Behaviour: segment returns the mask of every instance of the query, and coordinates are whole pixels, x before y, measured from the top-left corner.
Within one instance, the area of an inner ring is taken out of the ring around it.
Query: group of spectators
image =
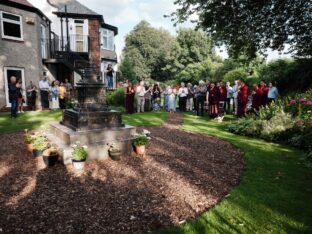
[[[238,117],[243,117],[246,113],[248,109],[248,106],[255,111],[258,111],[261,106],[265,106],[270,102],[277,99],[279,95],[276,87],[270,82],[268,86],[263,80],[260,84],[254,84],[251,93],[244,80],[235,80],[233,84],[229,82],[213,82],[200,80],[198,84],[194,85],[190,83],[186,84],[182,82],[180,85],[163,87],[160,87],[159,82],[153,85],[149,85],[142,81],[134,87],[132,83],[127,81],[125,84],[126,90],[126,107],[127,113],[131,114],[134,113],[134,108],[135,96],[137,103],[137,113],[152,110],[156,111],[162,108],[167,111],[172,112],[176,112],[178,103],[179,111],[191,111],[203,116],[206,111],[211,118],[223,118],[225,113],[232,113]],[[252,105],[248,105],[249,101]],[[163,102],[160,101],[163,97]]]
[[[43,77],[39,82],[39,90],[37,87],[31,80],[25,90],[22,85],[22,81],[18,79],[14,76],[10,77],[9,92],[9,101],[11,104],[11,117],[16,118],[18,113],[23,113],[23,106],[25,102],[30,110],[36,110],[36,100],[39,92],[40,93],[41,103],[42,110],[53,109],[66,109],[66,101],[71,98],[71,93],[73,89],[72,85],[68,81],[66,78],[64,83],[57,80],[55,80],[50,84],[47,77]]]

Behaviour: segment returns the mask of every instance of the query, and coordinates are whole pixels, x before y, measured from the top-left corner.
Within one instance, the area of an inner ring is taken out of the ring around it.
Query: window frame
[[[23,32],[23,17],[20,15],[19,15],[4,11],[0,11],[1,30],[1,34],[2,38],[7,39],[19,41],[24,41]],[[5,22],[18,25],[20,26],[20,29],[21,37],[18,37],[8,36],[4,34],[4,22]],[[3,17],[3,13],[11,15],[12,15],[20,18],[19,22],[14,20],[7,19]]]
[[[115,38],[114,31],[107,29],[103,28],[102,33],[103,31],[102,36],[102,48],[106,50],[113,51],[115,51]],[[109,40],[110,36],[112,39],[112,48],[109,48]],[[105,46],[104,40],[104,37],[105,37],[107,42]]]
[[[6,107],[11,107],[11,103],[9,101],[9,80],[8,82],[9,77],[7,75],[8,70],[19,71],[21,71],[22,87],[23,90],[27,89],[26,88],[25,72],[25,68],[21,67],[9,66],[4,66],[4,77],[5,93],[6,103]],[[26,102],[24,106],[27,106]]]

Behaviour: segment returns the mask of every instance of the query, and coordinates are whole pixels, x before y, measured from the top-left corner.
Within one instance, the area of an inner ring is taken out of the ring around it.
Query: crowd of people
[[[169,112],[177,112],[177,104],[181,112],[188,111],[195,112],[199,115],[203,116],[206,111],[210,117],[219,119],[223,117],[225,113],[232,113],[238,117],[244,117],[249,108],[248,102],[250,102],[250,108],[255,111],[258,111],[260,107],[268,104],[268,103],[277,99],[279,95],[278,90],[272,83],[267,84],[263,81],[259,84],[254,84],[251,91],[246,84],[244,80],[235,80],[233,84],[229,82],[213,82],[200,80],[197,84],[194,85],[190,83],[186,84],[182,82],[180,85],[162,87],[157,83],[153,85],[146,84],[144,81],[139,82],[135,87],[131,82],[126,81],[124,85],[126,89],[126,111],[130,114],[134,113],[135,96],[136,98],[137,113],[152,110],[156,111],[163,109]],[[163,97],[163,103],[161,101]]]
[[[31,110],[36,110],[36,100],[39,92],[40,93],[41,105],[42,110],[55,109],[66,109],[66,101],[70,99],[72,94],[73,88],[71,84],[66,78],[64,83],[55,79],[52,83],[49,83],[47,77],[43,77],[39,82],[39,89],[31,80],[24,90],[22,85],[22,81],[14,76],[10,77],[9,92],[9,101],[11,104],[11,117],[16,118],[18,113],[23,113],[24,103],[27,103],[27,107]]]

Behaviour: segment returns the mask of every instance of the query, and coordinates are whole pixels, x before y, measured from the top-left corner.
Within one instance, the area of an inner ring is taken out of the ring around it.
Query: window
[[[110,30],[104,29],[103,30],[103,34],[102,39],[103,37],[102,43],[102,47],[105,49],[109,50],[114,51],[114,32]]]
[[[21,16],[5,12],[1,12],[1,17],[0,15],[1,20],[2,36],[4,38],[18,40],[23,40],[22,27],[22,18]]]

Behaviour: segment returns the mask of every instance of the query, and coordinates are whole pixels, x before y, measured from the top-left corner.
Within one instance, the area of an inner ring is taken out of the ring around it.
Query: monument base
[[[64,164],[67,165],[72,163],[72,149],[71,145],[75,144],[76,142],[80,142],[80,144],[88,146],[88,156],[87,160],[103,160],[109,158],[109,153],[108,151],[110,144],[115,143],[121,150],[124,155],[129,154],[133,151],[132,142],[133,136],[136,132],[136,128],[131,126],[118,127],[114,128],[107,128],[87,130],[80,131],[76,131],[63,125],[59,123],[52,123],[50,132],[47,135],[48,139],[56,146]]]

